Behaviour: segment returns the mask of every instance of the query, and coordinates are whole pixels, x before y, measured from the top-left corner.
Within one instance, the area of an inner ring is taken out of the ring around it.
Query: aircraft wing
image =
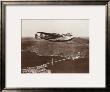
[[[36,32],[38,33],[50,36],[57,37],[61,37],[61,35],[56,33],[50,33],[40,32]]]

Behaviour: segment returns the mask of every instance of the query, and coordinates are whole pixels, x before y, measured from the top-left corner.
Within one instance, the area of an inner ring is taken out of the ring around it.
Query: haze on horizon
[[[54,33],[58,33],[62,34],[71,33],[75,36],[78,37],[89,37],[89,20],[75,20],[77,19],[73,20],[68,19],[70,20],[45,20],[41,19],[43,20],[39,20],[35,19],[37,20],[33,20],[29,19],[31,20],[22,20],[22,37],[34,37],[37,32],[41,32]]]

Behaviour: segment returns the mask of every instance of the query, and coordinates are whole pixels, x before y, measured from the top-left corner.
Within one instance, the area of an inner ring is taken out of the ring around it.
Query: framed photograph
[[[108,29],[107,31],[108,25],[108,4],[107,0],[98,0],[97,2],[90,0],[90,2],[81,0],[65,1],[45,1],[5,1],[1,1],[2,19],[2,48],[2,89],[33,89],[56,88],[106,88],[106,65],[107,59],[106,54],[108,38]]]

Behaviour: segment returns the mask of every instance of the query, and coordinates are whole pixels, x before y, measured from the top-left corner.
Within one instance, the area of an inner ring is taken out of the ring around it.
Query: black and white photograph
[[[21,39],[21,73],[27,74],[28,73],[89,73],[89,20],[87,19],[22,19],[21,24],[21,32],[22,30]]]
[[[92,1],[92,3],[88,2],[76,2],[54,1],[56,2],[50,1],[40,1],[30,2],[32,1],[26,2],[27,1],[21,2],[7,2],[3,1],[1,4],[2,12],[1,33],[2,49],[1,47],[2,53],[2,82],[2,87],[3,91],[6,90],[28,90],[26,89],[33,90],[38,90],[61,89],[70,89],[97,88],[107,88],[106,81],[106,68],[108,64],[106,64],[108,60],[107,52],[108,48],[107,47],[108,41],[107,36],[109,36],[107,27],[109,25],[107,17],[108,11],[108,6],[109,6],[107,2],[98,2]]]

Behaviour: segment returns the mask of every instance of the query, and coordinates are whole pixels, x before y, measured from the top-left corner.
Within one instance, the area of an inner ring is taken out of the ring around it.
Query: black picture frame
[[[109,47],[110,39],[110,31],[109,33],[110,29],[110,15],[108,14],[109,12],[108,10],[110,6],[108,5],[108,1],[110,0],[56,0],[58,1],[54,0],[44,0],[46,1],[40,0],[36,0],[38,1],[1,1],[1,90],[3,91],[8,90],[6,91],[10,90],[15,90],[19,92],[27,92],[26,90],[30,90],[29,92],[31,91],[32,92],[36,91],[40,92],[38,91],[42,92],[47,91],[45,92],[49,91],[53,92],[54,91],[68,91],[66,90],[70,91],[75,90],[73,91],[78,91],[78,92],[83,89],[87,91],[95,91],[99,90],[103,91],[108,90],[109,86],[110,78],[109,80],[110,75],[109,77],[109,72],[110,66],[109,68],[110,62],[109,64],[110,58],[109,60],[110,54],[110,45]],[[6,48],[5,40],[6,42],[5,37],[5,9],[7,5],[106,5],[106,88],[100,88],[102,89],[98,88],[97,89],[95,88],[91,89],[90,87],[90,89],[86,88],[79,88],[81,89],[77,88],[79,89],[75,88],[31,88],[27,89],[25,88],[15,89],[17,88],[13,89],[7,89],[5,86],[5,80],[6,82],[5,77],[6,77],[5,72],[5,66],[6,68],[5,63],[6,63],[5,60],[5,46]],[[11,92],[13,91],[9,91]]]

